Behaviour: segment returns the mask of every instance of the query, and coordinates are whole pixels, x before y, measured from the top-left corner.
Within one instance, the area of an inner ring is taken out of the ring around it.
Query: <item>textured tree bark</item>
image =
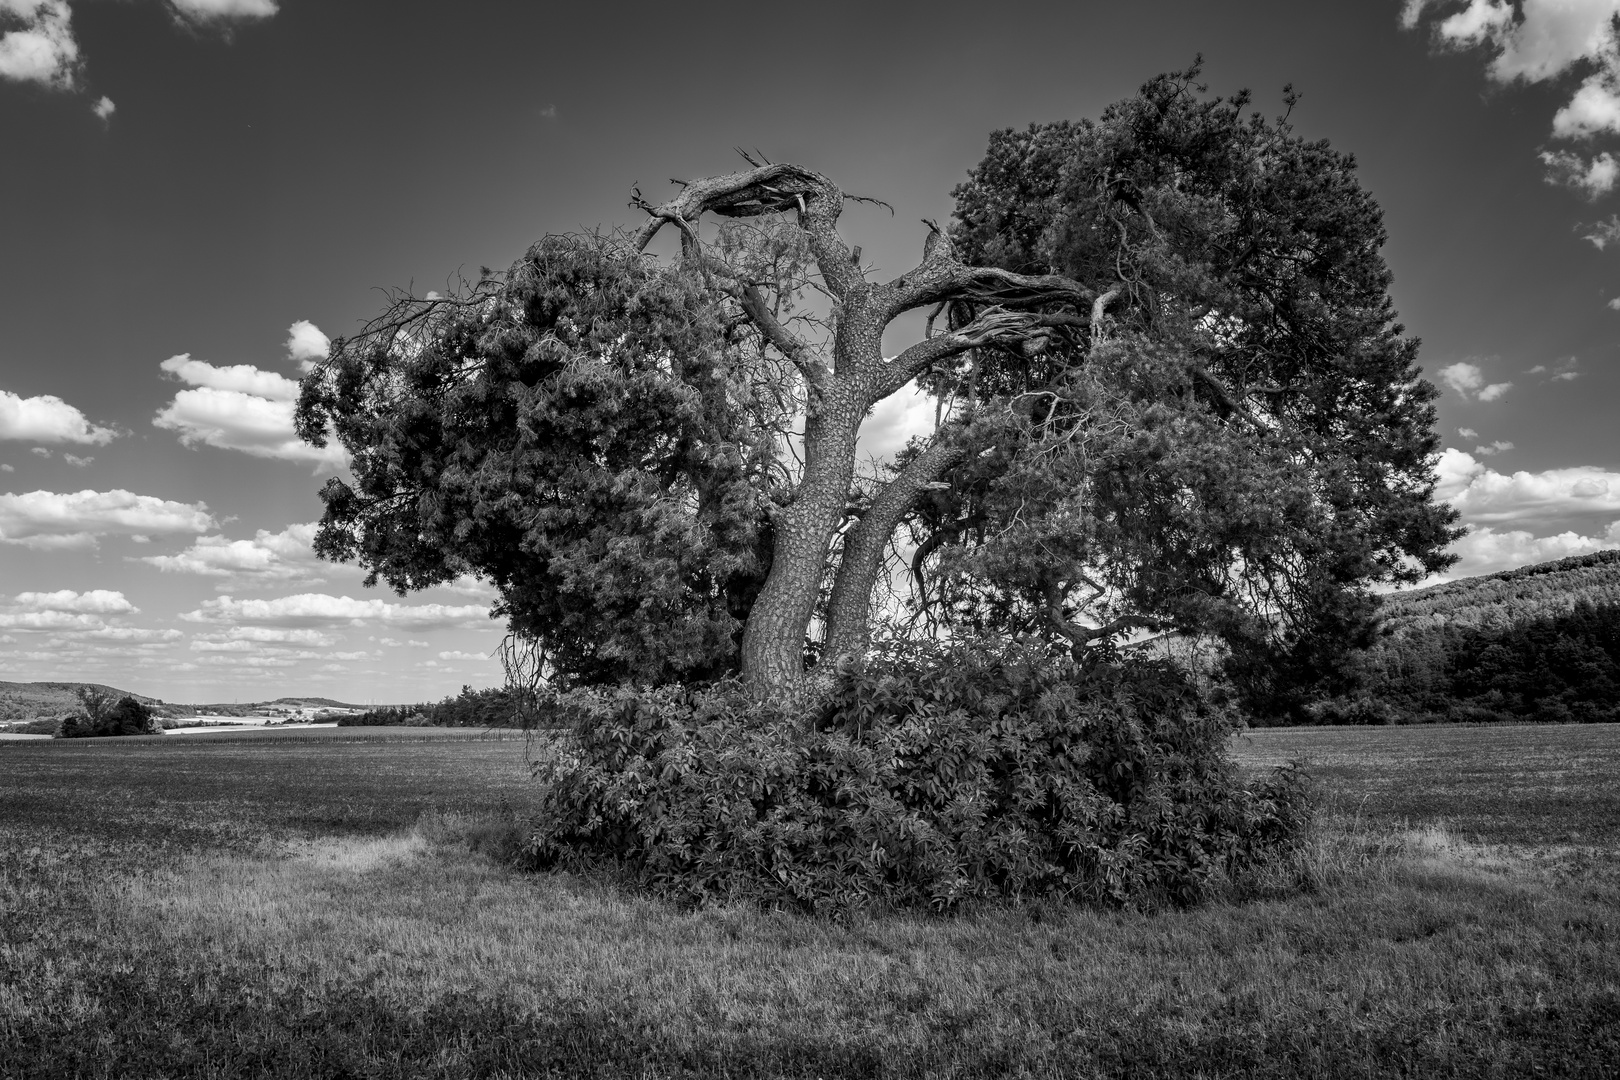
[[[931,225],[920,266],[884,284],[869,283],[835,228],[846,195],[827,178],[792,164],[766,164],[744,173],[690,181],[675,200],[656,206],[634,197],[649,217],[632,239],[642,250],[666,223],[680,228],[687,257],[703,258],[695,223],[704,212],[736,217],[796,212],[822,280],[834,301],[836,328],[829,356],[821,355],[776,323],[752,282],[734,281],[727,289],[771,345],[795,364],[806,381],[809,399],[802,476],[790,502],[775,515],[772,566],[744,627],[741,658],[744,678],[762,697],[787,702],[802,701],[807,691],[803,654],[835,533],[842,520],[854,476],[856,443],[861,423],[872,406],[936,364],[974,348],[1018,342],[1055,326],[1085,325],[1084,318],[1068,312],[1038,314],[1010,309],[1056,303],[1083,311],[1095,295],[1067,277],[1016,275],[1003,270],[965,266],[955,258],[948,235]],[[828,612],[827,671],[842,657],[862,655],[868,643],[871,597],[887,540],[921,492],[960,458],[943,443],[924,453],[885,488],[848,539]],[[965,327],[925,339],[888,361],[881,354],[882,331],[896,316],[918,308],[960,298],[980,304],[984,313]],[[705,266],[724,275],[725,267],[706,259]]]
[[[913,460],[881,491],[845,541],[842,558],[828,607],[827,628],[821,662],[831,672],[841,661],[863,657],[869,644],[871,600],[883,565],[885,550],[893,534],[923,491],[964,458],[963,449],[940,441]]]

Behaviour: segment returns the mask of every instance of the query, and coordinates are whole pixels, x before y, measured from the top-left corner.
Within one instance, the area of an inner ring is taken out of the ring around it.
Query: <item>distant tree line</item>
[[[521,726],[518,704],[513,694],[505,687],[476,690],[465,684],[458,696],[446,696],[441,702],[381,707],[362,713],[338,717],[337,726],[415,726],[492,728]]]

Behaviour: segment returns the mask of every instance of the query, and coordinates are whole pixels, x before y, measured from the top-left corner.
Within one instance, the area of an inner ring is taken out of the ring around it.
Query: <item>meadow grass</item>
[[[1192,911],[1120,912],[1042,905],[981,907],[949,917],[886,913],[837,922],[738,908],[687,911],[565,875],[523,873],[501,862],[535,804],[522,741],[156,739],[0,746],[0,1077],[147,1076],[1421,1076],[1620,1075],[1620,726],[1259,731],[1235,741],[1239,760],[1256,767],[1294,756],[1318,759],[1329,813],[1292,873]]]

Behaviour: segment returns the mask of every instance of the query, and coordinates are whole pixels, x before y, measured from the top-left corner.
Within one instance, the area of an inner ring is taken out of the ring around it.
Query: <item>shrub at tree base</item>
[[[1231,724],[1207,708],[1184,676],[1158,663],[1131,662],[1091,668],[1028,651],[998,656],[959,647],[894,656],[846,672],[815,724],[805,725],[751,701],[740,689],[575,690],[552,702],[568,728],[556,756],[536,769],[549,787],[531,854],[539,866],[616,870],[641,887],[685,902],[746,901],[836,913],[873,904],[947,909],[968,898],[1056,896],[1106,904],[1195,903],[1223,879],[1293,849],[1309,821],[1303,778],[1288,768],[1252,790],[1243,786],[1225,750]]]

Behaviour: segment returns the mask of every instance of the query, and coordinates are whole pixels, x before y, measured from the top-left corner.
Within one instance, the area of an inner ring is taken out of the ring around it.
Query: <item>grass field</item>
[[[1269,730],[1238,737],[1234,752],[1255,768],[1299,756],[1317,761],[1327,814],[1302,871],[1312,887],[1180,912],[1106,912],[1045,906],[983,909],[948,918],[890,914],[842,924],[750,910],[681,911],[563,875],[515,873],[492,857],[534,803],[523,740],[395,731],[0,743],[0,1077],[935,1076],[1616,1076],[1620,1063],[1620,724],[1610,726]]]

